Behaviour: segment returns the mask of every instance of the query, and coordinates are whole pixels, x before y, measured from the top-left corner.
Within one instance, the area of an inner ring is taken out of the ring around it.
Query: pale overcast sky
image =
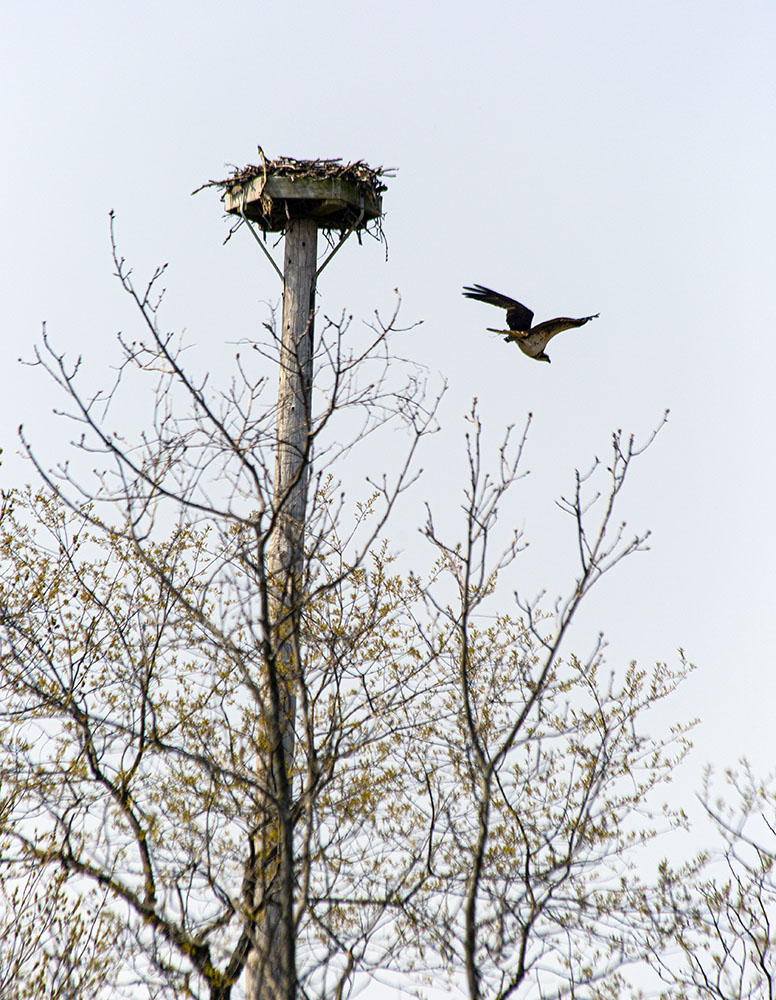
[[[573,469],[604,453],[617,426],[644,436],[670,406],[670,422],[635,471],[621,509],[634,529],[653,529],[652,547],[603,583],[574,636],[582,652],[601,628],[611,637],[611,664],[672,658],[680,645],[699,668],[662,718],[703,718],[681,784],[690,797],[707,760],[724,767],[746,753],[763,772],[773,766],[776,633],[774,503],[776,141],[776,6],[772,0],[576,0],[448,2],[229,2],[90,3],[4,0],[0,14],[3,158],[1,446],[3,487],[32,478],[32,470],[14,456],[19,422],[41,446],[59,447],[49,383],[15,360],[30,353],[44,319],[56,346],[85,356],[87,377],[107,383],[118,329],[133,332],[134,319],[110,270],[107,212],[115,210],[122,251],[141,277],[168,260],[166,324],[182,329],[215,375],[226,372],[236,341],[252,335],[279,297],[278,282],[246,232],[222,247],[226,227],[216,193],[189,194],[197,185],[255,159],[258,142],[270,156],[341,157],[399,169],[384,198],[389,255],[373,240],[347,246],[321,279],[320,303],[330,315],[346,309],[367,320],[375,307],[388,311],[398,286],[406,322],[425,321],[401,342],[401,351],[448,380],[444,434],[433,441],[415,497],[455,511],[463,470],[460,419],[476,394],[494,444],[507,424],[535,416],[526,462],[533,475],[504,517],[525,529],[532,544],[523,564],[529,588],[560,592],[574,570],[573,535],[553,500],[572,485]],[[480,282],[515,296],[544,317],[601,312],[601,318],[552,342],[552,365],[534,363],[484,329],[498,324],[498,312],[461,298],[461,285]]]

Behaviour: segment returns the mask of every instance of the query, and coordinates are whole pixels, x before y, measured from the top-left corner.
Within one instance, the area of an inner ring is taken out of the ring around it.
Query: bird
[[[515,343],[525,355],[539,361],[552,362],[545,352],[545,347],[554,336],[567,329],[579,327],[596,318],[601,314],[577,318],[561,317],[545,321],[532,327],[534,312],[513,298],[494,291],[482,285],[464,286],[463,296],[506,309],[506,319],[509,330],[488,328],[489,332],[499,333],[509,342]]]

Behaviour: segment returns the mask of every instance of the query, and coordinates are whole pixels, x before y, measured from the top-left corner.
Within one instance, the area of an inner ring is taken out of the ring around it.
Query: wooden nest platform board
[[[340,160],[300,160],[284,157],[268,160],[259,147],[262,162],[236,171],[226,180],[209,183],[223,189],[223,200],[227,213],[254,221],[263,231],[280,232],[285,230],[289,220],[302,217],[315,219],[321,229],[342,231],[363,229],[382,216],[383,168],[373,169],[361,161],[344,165]]]

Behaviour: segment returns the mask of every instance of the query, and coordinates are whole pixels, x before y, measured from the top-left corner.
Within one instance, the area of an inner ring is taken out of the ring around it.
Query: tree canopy
[[[160,326],[159,269],[142,292],[116,253],[118,279],[137,305],[142,337],[120,337],[121,362],[112,389],[94,393],[82,387],[79,366],[57,352],[45,332],[35,360],[58,385],[79,435],[75,455],[54,469],[28,444],[43,486],[4,492],[0,530],[0,686],[0,871],[7,934],[0,946],[3,997],[222,998],[242,995],[248,966],[265,997],[345,997],[372,980],[418,989],[442,984],[474,1000],[619,995],[630,967],[676,940],[677,922],[666,918],[666,879],[639,874],[640,850],[659,832],[684,818],[664,809],[659,790],[688,750],[686,723],[655,736],[647,722],[650,708],[672,694],[690,667],[680,653],[674,664],[607,666],[602,640],[584,657],[569,649],[569,632],[578,609],[601,578],[646,543],[646,534],[628,534],[619,512],[623,487],[646,444],[616,431],[607,461],[572,475],[569,495],[558,503],[575,528],[575,563],[556,600],[513,592],[524,538],[501,527],[500,516],[514,523],[528,430],[509,429],[491,461],[477,405],[468,414],[459,537],[447,537],[429,506],[419,526],[427,548],[410,569],[391,547],[391,517],[418,477],[418,454],[437,427],[437,401],[422,370],[398,356],[399,314],[357,330],[347,317],[323,322],[315,347],[315,408],[310,417],[305,469],[310,478],[301,572],[279,575],[267,555],[288,498],[274,491],[275,406],[271,396],[281,353],[274,321],[258,341],[236,355],[232,380],[220,389],[186,367],[182,342]],[[402,435],[404,454],[388,468],[372,443],[393,429]],[[267,987],[262,971],[282,943],[290,957],[285,980]],[[340,483],[356,471],[367,490],[351,498]]]

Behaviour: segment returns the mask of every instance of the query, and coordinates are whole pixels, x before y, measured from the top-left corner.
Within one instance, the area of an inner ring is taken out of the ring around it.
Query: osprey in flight
[[[599,314],[576,319],[562,317],[545,321],[533,327],[531,325],[534,314],[530,309],[513,299],[480,285],[476,284],[470,287],[465,287],[463,293],[466,297],[506,309],[506,319],[509,330],[487,328],[491,332],[495,332],[504,336],[506,340],[516,343],[523,353],[532,358],[550,363],[550,359],[544,351],[547,344],[555,335],[567,329],[579,327],[596,318]]]

